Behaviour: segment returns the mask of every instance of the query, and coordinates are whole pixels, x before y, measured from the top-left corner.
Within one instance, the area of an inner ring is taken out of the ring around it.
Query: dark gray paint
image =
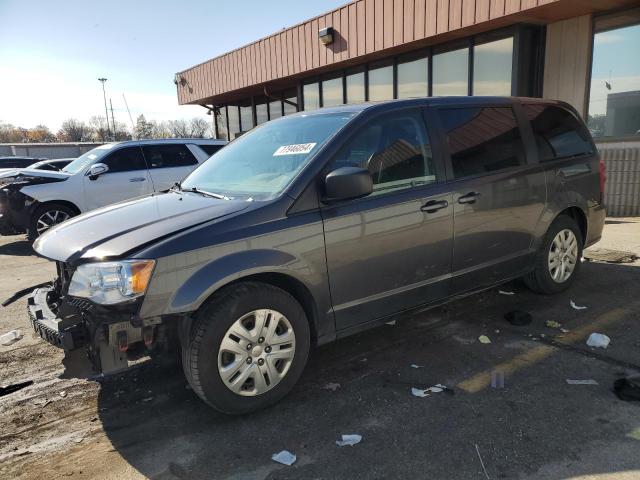
[[[388,194],[315,206],[314,195],[321,196],[325,167],[342,144],[369,119],[398,109],[424,107],[428,126],[439,131],[432,110],[440,106],[465,105],[509,105],[522,100],[472,97],[409,100],[325,109],[303,115],[320,115],[327,111],[346,110],[359,112],[350,123],[319,151],[282,197],[266,202],[234,202],[172,192],[120,203],[76,218],[44,234],[33,246],[43,257],[74,262],[123,257],[157,259],[157,264],[139,315],[143,318],[196,311],[218,288],[251,275],[276,274],[295,282],[312,300],[312,310],[319,344],[403,310],[439,302],[460,293],[475,291],[520,275],[532,267],[531,259],[549,225],[560,212],[574,206],[587,222],[587,245],[599,240],[604,222],[604,208],[600,203],[597,155],[538,164],[528,124],[521,124],[528,154],[528,165],[476,178],[452,181],[441,134],[431,138],[438,183]],[[447,206],[430,214],[420,209],[430,200],[447,202]],[[458,204],[459,198],[472,190],[482,193],[475,204]]]

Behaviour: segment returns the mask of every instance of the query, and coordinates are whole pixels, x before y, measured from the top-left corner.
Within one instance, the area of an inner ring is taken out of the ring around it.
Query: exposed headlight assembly
[[[98,304],[110,305],[125,302],[140,296],[146,292],[155,264],[155,260],[123,260],[125,261],[92,263],[83,264],[78,267],[74,273],[69,287],[68,295],[86,298]]]

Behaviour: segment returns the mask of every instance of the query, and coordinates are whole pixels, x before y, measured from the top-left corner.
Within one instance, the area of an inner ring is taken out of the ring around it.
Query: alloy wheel
[[[259,309],[244,315],[233,323],[224,336],[218,352],[218,372],[225,385],[236,394],[244,396],[258,396],[270,390],[280,383],[290,369],[295,353],[295,335],[292,325],[284,315],[274,310],[266,309]]]
[[[575,269],[578,259],[578,242],[574,233],[569,229],[562,229],[555,237],[551,244],[548,256],[548,266],[551,277],[556,283],[563,283],[569,279]]]
[[[53,226],[57,224],[61,223],[65,221],[70,217],[68,213],[60,210],[48,210],[41,215],[37,220],[36,224],[36,228],[38,235],[40,235]]]

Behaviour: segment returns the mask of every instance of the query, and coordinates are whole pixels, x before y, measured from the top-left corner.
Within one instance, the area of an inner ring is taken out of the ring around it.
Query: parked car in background
[[[60,159],[42,160],[31,165],[26,168],[53,171],[59,171],[61,170],[76,158],[62,158]]]
[[[436,305],[521,277],[534,291],[549,295],[567,289],[580,269],[582,250],[600,239],[604,223],[604,169],[588,130],[574,109],[565,103],[524,98],[442,97],[337,107],[296,114],[268,122],[241,136],[169,191],[96,210],[51,229],[33,244],[37,254],[56,261],[58,276],[51,285],[34,290],[27,307],[36,332],[52,343],[69,350],[85,347],[97,371],[112,372],[125,368],[141,354],[160,354],[166,348],[181,348],[185,375],[194,392],[212,407],[227,413],[246,413],[275,403],[294,387],[304,368],[311,347],[393,320],[400,314]]]
[[[0,169],[7,169],[26,168],[31,165],[35,163],[47,159],[41,158],[30,157],[22,156],[0,156]]]
[[[26,232],[30,239],[35,239],[49,228],[74,216],[109,204],[168,189],[186,176],[196,167],[209,158],[212,152],[223,147],[226,142],[219,140],[191,139],[168,139],[130,141],[105,144],[92,149],[71,162],[58,172],[32,169],[19,170],[0,190],[0,234],[13,234]]]

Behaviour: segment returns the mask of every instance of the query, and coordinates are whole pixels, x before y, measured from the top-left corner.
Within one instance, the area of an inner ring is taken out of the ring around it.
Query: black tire
[[[544,238],[539,252],[535,261],[535,267],[533,271],[523,277],[524,282],[529,288],[535,292],[543,294],[555,294],[563,291],[570,287],[577,275],[581,267],[581,262],[584,240],[580,228],[574,219],[566,215],[560,215],[554,221],[549,228]],[[555,238],[559,233],[566,229],[570,230],[574,235],[577,240],[577,248],[578,252],[575,266],[568,279],[561,282],[555,281],[552,277],[548,263],[549,253]]]
[[[195,314],[187,336],[183,339],[182,358],[185,375],[193,391],[212,408],[227,414],[244,414],[265,408],[279,401],[294,387],[305,367],[310,349],[310,330],[308,320],[300,304],[287,292],[271,285],[255,282],[244,282],[228,287],[216,295]],[[284,315],[291,325],[295,336],[295,351],[288,371],[275,386],[261,394],[253,396],[244,396],[234,392],[224,383],[218,370],[218,352],[228,330],[242,316],[259,309],[275,310]]]
[[[78,213],[64,204],[52,202],[54,203],[46,203],[38,207],[34,212],[30,220],[28,229],[27,230],[27,236],[30,241],[34,241],[41,233],[38,232],[38,220],[48,212],[58,212],[63,213],[68,216],[65,220],[74,216]]]

